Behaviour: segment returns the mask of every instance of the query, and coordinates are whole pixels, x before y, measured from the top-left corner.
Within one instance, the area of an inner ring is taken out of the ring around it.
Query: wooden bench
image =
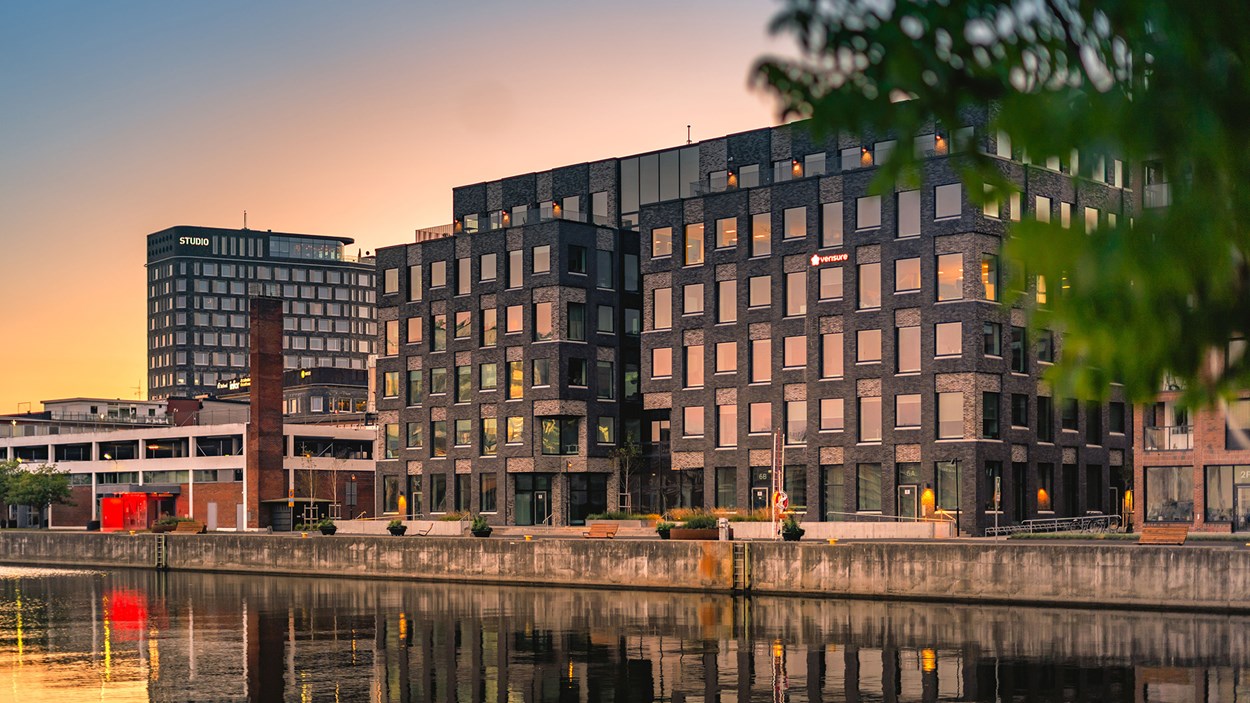
[[[610,539],[614,538],[618,530],[618,525],[602,523],[591,524],[589,531],[583,532],[584,538],[589,538]]]
[[[1159,526],[1145,526],[1142,530],[1137,544],[1166,545],[1183,545],[1187,539],[1187,535],[1190,529],[1188,525],[1163,525]]]
[[[200,534],[205,532],[205,524],[197,521],[179,521],[173,531],[176,534]]]

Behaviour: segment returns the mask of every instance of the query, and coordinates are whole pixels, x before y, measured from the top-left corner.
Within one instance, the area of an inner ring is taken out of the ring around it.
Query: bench
[[[613,539],[617,533],[619,527],[614,524],[597,523],[591,525],[589,530],[583,533],[583,538]]]
[[[1142,530],[1137,544],[1164,545],[1183,545],[1187,539],[1187,535],[1190,529],[1188,525],[1167,525],[1163,526],[1145,526]]]
[[[205,532],[205,524],[197,521],[179,521],[173,531],[176,534],[200,534]]]

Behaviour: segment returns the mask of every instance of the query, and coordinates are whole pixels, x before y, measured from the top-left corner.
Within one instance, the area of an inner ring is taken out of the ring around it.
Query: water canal
[[[0,701],[430,701],[537,702],[657,701],[723,703],[754,701],[1250,701],[1250,617],[1209,614],[1012,608],[942,604],[551,589],[139,571],[71,571],[0,567]]]

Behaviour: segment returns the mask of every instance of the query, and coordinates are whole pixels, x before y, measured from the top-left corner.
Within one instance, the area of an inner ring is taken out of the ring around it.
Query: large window
[[[962,326],[960,322],[948,322],[935,324],[935,356],[942,357],[960,356],[962,352]]]
[[[715,471],[716,491],[715,503],[717,508],[736,508],[738,504],[737,497],[737,471],[735,467],[717,467]]]
[[[691,345],[685,347],[683,364],[684,376],[684,387],[688,388],[704,386],[704,345]]]
[[[683,263],[688,266],[702,264],[704,261],[704,225],[700,223],[686,225],[685,230],[684,255]]]
[[[844,519],[841,513],[845,510],[844,478],[843,465],[822,464],[820,467],[822,496],[822,516],[825,521],[834,521]]]
[[[751,277],[748,282],[749,287],[748,296],[748,306],[753,308],[770,306],[771,302],[771,277],[767,275]]]
[[[921,394],[900,394],[895,397],[895,426],[899,429],[912,429],[919,428],[921,423]]]
[[[772,356],[771,351],[771,339],[751,340],[751,383],[758,383],[771,381]]]
[[[981,260],[981,273],[984,299],[990,301],[999,301],[999,275],[998,256],[991,254],[983,254]]]
[[[772,406],[770,402],[749,403],[749,423],[748,432],[752,434],[770,433],[773,429],[772,422]]]
[[[857,512],[880,512],[882,508],[882,476],[881,465],[877,463],[857,464]]]
[[[897,194],[897,224],[898,230],[896,235],[900,238],[920,236],[920,210],[921,204],[920,191],[902,191]]]
[[[786,401],[785,405],[786,411],[786,444],[803,444],[806,440],[807,422],[806,401],[799,400],[795,401]]]
[[[534,341],[548,341],[554,338],[552,304],[551,302],[535,303],[533,308],[534,320]]]
[[[397,424],[386,424],[384,428],[385,437],[384,458],[389,459],[398,458],[400,443],[400,426]]]
[[[1227,450],[1243,450],[1250,449],[1250,399],[1242,398],[1229,402],[1226,418],[1226,431],[1225,444]]]
[[[683,309],[682,311],[684,315],[700,314],[704,312],[704,285],[700,283],[698,284],[688,284],[683,287]]]
[[[827,333],[821,335],[821,378],[841,378],[844,373],[844,358],[843,333]]]
[[[498,475],[494,473],[482,473],[479,477],[479,511],[483,513],[492,513],[497,512]]]
[[[579,443],[578,433],[579,423],[579,417],[537,417],[541,438],[542,455],[574,455],[578,453]]]
[[[751,250],[750,255],[753,257],[770,255],[771,251],[771,212],[753,214],[751,221]]]
[[[737,217],[731,217],[716,220],[716,244],[717,248],[731,248],[736,246],[737,242]]]
[[[737,318],[737,303],[736,280],[717,281],[717,322],[735,322]]]
[[[1174,466],[1170,467],[1145,467],[1146,489],[1146,520],[1152,522],[1192,522],[1194,518],[1193,491],[1193,468],[1189,466]]]
[[[672,326],[672,313],[673,309],[672,300],[672,288],[658,288],[653,291],[653,309],[654,329],[670,329]]]
[[[483,418],[481,421],[481,443],[480,448],[482,456],[489,456],[497,454],[498,448],[498,422],[497,418]]]
[[[807,360],[807,355],[806,346],[807,340],[806,336],[790,336],[783,339],[783,368],[802,368],[806,366]]]
[[[865,309],[879,308],[881,304],[880,263],[867,263],[858,265],[858,309]]]
[[[920,338],[920,327],[916,326],[897,327],[896,337],[897,373],[915,373],[920,371],[921,367]]]
[[[682,408],[683,432],[683,437],[700,437],[704,436],[704,408],[701,406],[686,406]]]
[[[727,373],[737,371],[737,342],[718,342],[715,346],[715,373]]]
[[[985,322],[983,326],[983,354],[987,356],[992,356],[1001,357],[1002,353],[1002,327],[1000,323],[990,322]]]
[[[819,270],[819,289],[818,296],[820,300],[835,300],[843,298],[843,267],[827,267]]]
[[[1244,477],[1250,474],[1250,465],[1221,465],[1205,467],[1205,522],[1231,522],[1233,518],[1233,485],[1236,477],[1240,475]]]
[[[856,230],[863,230],[881,227],[881,197],[876,195],[857,198],[856,208]]]
[[[939,439],[958,439],[964,437],[963,405],[963,392],[942,392],[937,394],[938,415],[937,430]]]
[[[806,207],[801,206],[799,207],[784,209],[784,239],[800,239],[805,237],[807,233],[806,211]]]
[[[1010,351],[1011,353],[1011,371],[1018,373],[1027,373],[1027,353],[1025,332],[1025,328],[1020,326],[1012,326],[1011,331]]]
[[[507,399],[521,399],[523,396],[523,362],[518,360],[507,362]],[[545,374],[548,361],[547,359],[534,360],[535,375],[532,381],[534,385],[539,385],[537,374],[541,362]]]
[[[963,298],[963,259],[962,254],[945,254],[937,256],[937,301],[959,300]]]
[[[786,272],[786,293],[785,316],[797,316],[806,314],[807,306],[806,271]]]
[[[717,405],[717,446],[724,447],[730,447],[737,446],[737,405]]]
[[[858,399],[858,442],[880,442],[882,437],[881,397],[863,397]]]
[[[567,337],[570,340],[581,341],[586,341],[586,307],[584,303],[576,302],[570,302],[567,306]]]
[[[918,291],[921,288],[920,258],[905,258],[895,260],[895,293]]]
[[[651,362],[651,378],[669,378],[672,374],[672,349],[667,347],[658,347],[652,349]]]
[[[857,331],[856,359],[857,363],[880,363],[882,346],[881,341],[881,329],[866,329]]]
[[[431,456],[436,457],[443,457],[447,456],[447,442],[448,438],[447,423],[445,420],[431,421]]]
[[[940,461],[935,464],[936,486],[936,507],[944,511],[953,512],[960,510],[961,493],[960,486],[960,469],[958,461]]]
[[[819,427],[821,431],[842,431],[845,425],[844,412],[844,399],[839,397],[837,398],[824,398],[820,399],[820,425]]]
[[[833,247],[842,245],[844,236],[843,211],[843,202],[835,202],[822,204],[822,224],[821,247]]]
[[[959,183],[937,186],[935,190],[935,219],[956,218],[960,216],[961,212],[962,189]]]
[[[1000,394],[996,392],[983,392],[982,437],[990,439],[998,439],[1000,435]]]
[[[670,257],[672,253],[673,236],[671,227],[652,228],[651,235],[651,252],[652,258]]]

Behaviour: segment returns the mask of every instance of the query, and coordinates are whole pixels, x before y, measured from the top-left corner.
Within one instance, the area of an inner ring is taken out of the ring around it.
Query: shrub
[[[771,510],[767,509],[760,509],[745,513],[735,513],[728,516],[730,522],[772,522],[772,517]]]
[[[393,528],[397,528],[403,526],[403,521],[399,519],[393,519],[387,525],[388,529]]]
[[[469,514],[465,513],[454,512],[452,513],[448,513],[440,517],[438,521],[448,521],[446,522],[460,521],[469,518]]]
[[[673,522],[661,521],[656,524],[656,532],[662,535],[666,534],[675,526]]]
[[[491,530],[491,527],[485,518],[479,515],[473,517],[470,529],[475,532],[486,531]]]
[[[681,526],[685,529],[713,529],[717,527],[717,519],[714,515],[706,514],[692,515],[685,520]]]
[[[803,535],[805,533],[804,529],[800,527],[798,521],[793,513],[787,514],[781,524],[781,529],[783,533]]]
[[[592,520],[645,520],[649,517],[644,515],[619,511],[607,511],[609,512],[591,514],[586,518]]]

